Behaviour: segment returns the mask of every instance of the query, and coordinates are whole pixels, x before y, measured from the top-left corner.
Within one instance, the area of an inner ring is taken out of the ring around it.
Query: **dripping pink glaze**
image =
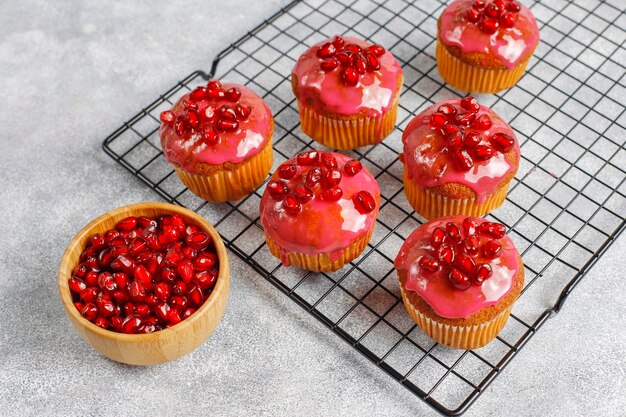
[[[530,10],[519,2],[521,9],[518,14],[517,23],[511,28],[499,27],[495,33],[490,35],[482,31],[477,24],[469,22],[465,17],[466,12],[471,8],[474,0],[455,0],[444,11],[441,18],[441,24],[440,37],[445,45],[459,47],[464,52],[476,52],[492,54],[499,57],[503,65],[510,69],[516,66],[521,59],[526,59],[539,41],[539,30],[535,18]]]
[[[474,161],[474,167],[467,172],[460,170],[444,148],[445,144],[443,136],[429,125],[429,116],[443,104],[449,103],[459,107],[460,99],[452,99],[442,101],[431,106],[415,117],[408,125],[403,134],[404,154],[403,158],[408,177],[417,184],[423,187],[434,187],[449,183],[458,183],[469,187],[476,195],[478,205],[485,201],[488,196],[496,191],[497,187],[508,174],[515,171],[519,160],[520,148],[514,133],[510,126],[488,107],[482,106],[475,116],[479,117],[483,114],[487,114],[492,120],[492,126],[487,130],[479,130],[472,128],[465,128],[465,132],[476,131],[482,134],[483,138],[481,144],[489,144],[487,138],[496,133],[505,133],[515,138],[514,147],[510,152],[514,152],[517,157],[515,164],[509,162],[501,152],[497,152],[492,158],[486,161]]]
[[[493,259],[480,258],[476,263],[489,263],[493,269],[493,274],[480,285],[472,284],[467,290],[461,290],[454,288],[448,279],[448,269],[444,268],[437,272],[427,272],[419,267],[418,262],[421,257],[426,255],[432,256],[433,248],[430,243],[430,236],[436,227],[445,227],[446,223],[452,222],[461,227],[463,220],[468,216],[447,216],[426,223],[414,231],[406,240],[402,246],[395,260],[394,266],[398,270],[406,271],[407,279],[405,286],[406,290],[415,292],[430,305],[439,316],[451,319],[467,318],[487,307],[495,305],[511,291],[520,269],[518,253],[511,239],[507,235],[497,241],[503,247],[499,256]],[[487,221],[482,218],[475,218],[479,224]],[[480,237],[481,245],[486,238]]]
[[[337,260],[342,251],[373,228],[379,208],[380,192],[378,184],[374,177],[364,168],[352,177],[343,175],[339,185],[343,191],[343,197],[335,202],[324,202],[316,196],[310,201],[303,205],[301,212],[294,216],[286,213],[282,207],[282,201],[273,200],[266,190],[260,204],[260,220],[266,234],[281,247],[283,254],[281,261],[288,267],[287,253],[292,252],[302,253],[313,256],[323,253],[328,253],[332,261]],[[363,214],[357,211],[352,200],[353,195],[363,190],[368,191],[376,200],[376,207],[371,213]],[[353,159],[338,153],[332,153],[337,160],[339,169],[343,169],[345,162]],[[292,180],[282,180],[290,184],[308,171],[311,166],[298,166],[297,174]],[[293,158],[286,162],[295,163],[297,158]],[[275,173],[271,179],[280,179]],[[314,188],[315,195],[320,194]]]
[[[238,104],[251,106],[251,113],[247,119],[239,122],[239,129],[231,132],[218,132],[221,141],[214,145],[206,145],[199,134],[186,134],[181,137],[176,134],[172,124],[162,124],[160,132],[162,146],[167,161],[180,166],[188,172],[194,172],[194,167],[199,163],[218,165],[228,162],[239,163],[258,153],[263,146],[267,143],[272,125],[272,114],[266,103],[253,91],[242,85],[230,83],[222,83],[224,91],[235,86],[242,93]],[[204,101],[197,102],[199,112],[213,104],[220,106],[224,104],[231,105],[234,103],[227,100]],[[175,113],[182,111],[182,100],[189,98],[190,92],[179,99],[172,109]]]
[[[391,53],[387,51],[378,59],[381,66],[379,70],[361,75],[358,84],[354,86],[346,86],[341,79],[341,72],[339,68],[329,72],[323,71],[320,66],[322,59],[315,54],[321,45],[333,39],[321,41],[306,51],[298,60],[292,72],[292,76],[297,76],[299,87],[299,101],[315,106],[316,111],[342,115],[352,115],[360,113],[372,118],[380,118],[391,106],[398,92],[398,78],[402,76],[402,69]],[[344,37],[346,44],[355,44],[364,49],[373,44],[353,37]]]

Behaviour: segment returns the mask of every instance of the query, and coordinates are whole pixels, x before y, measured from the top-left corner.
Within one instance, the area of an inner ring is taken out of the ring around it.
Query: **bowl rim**
[[[223,241],[219,233],[206,219],[195,212],[184,207],[164,202],[142,202],[118,207],[102,214],[92,220],[75,235],[68,245],[61,259],[58,274],[58,287],[61,300],[67,313],[78,320],[80,324],[90,332],[95,333],[99,336],[111,340],[129,342],[139,342],[143,343],[164,338],[184,331],[191,326],[216,303],[218,299],[228,293],[229,283],[229,265],[227,252]],[[128,334],[101,328],[83,317],[74,306],[68,282],[76,265],[71,265],[68,261],[71,254],[76,250],[83,250],[85,245],[80,243],[94,233],[93,229],[107,219],[120,214],[127,216],[137,216],[136,212],[146,208],[162,210],[174,214],[179,214],[187,220],[191,219],[207,233],[212,237],[219,261],[219,271],[216,284],[208,299],[189,317],[174,326],[151,333],[145,334]]]

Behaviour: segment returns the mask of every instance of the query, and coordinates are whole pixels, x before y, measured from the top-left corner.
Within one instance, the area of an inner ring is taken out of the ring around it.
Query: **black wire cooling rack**
[[[493,343],[474,351],[451,350],[433,343],[405,314],[392,261],[405,238],[424,220],[411,209],[403,194],[402,167],[398,160],[402,129],[414,115],[435,101],[464,95],[444,84],[438,73],[434,56],[436,21],[446,2],[435,0],[310,0],[294,1],[219,54],[209,72],[195,71],[127,122],[105,140],[103,150],[168,201],[191,208],[211,221],[223,236],[228,248],[293,300],[401,384],[444,415],[463,414],[551,315],[556,314],[579,281],[622,231],[626,223],[626,115],[625,111],[626,17],[620,0],[610,2],[553,0],[529,4],[540,25],[541,41],[523,79],[514,87],[499,94],[478,96],[481,102],[490,106],[514,127],[521,144],[522,159],[505,205],[488,216],[505,224],[524,259],[526,283],[507,325]],[[379,43],[391,50],[402,66],[405,79],[398,116],[398,127],[383,143],[347,153],[363,162],[381,184],[381,208],[373,238],[361,257],[334,274],[320,274],[284,267],[268,252],[257,213],[264,186],[236,204],[210,204],[196,197],[182,185],[162,155],[158,133],[160,111],[170,108],[180,96],[212,77],[245,84],[264,97],[275,115],[274,168],[298,152],[318,146],[300,131],[297,107],[290,85],[290,73],[299,54],[318,41],[336,34],[349,34]]]

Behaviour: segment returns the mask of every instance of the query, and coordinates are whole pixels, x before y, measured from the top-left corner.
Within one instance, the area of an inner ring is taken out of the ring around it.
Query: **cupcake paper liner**
[[[405,169],[404,180],[405,194],[410,204],[416,212],[426,219],[431,220],[440,217],[451,215],[465,215],[469,216],[480,217],[492,211],[501,206],[505,199],[509,188],[510,180],[494,193],[488,196],[482,204],[478,204],[474,198],[456,199],[450,198],[444,195],[431,192],[426,188],[419,186],[407,177]]]
[[[175,170],[181,181],[196,195],[208,201],[215,202],[235,201],[244,197],[250,193],[265,180],[271,168],[273,160],[273,151],[271,137],[258,154],[254,155],[235,166],[234,169],[227,169],[223,168],[209,174],[196,174],[190,173],[175,166]]]
[[[514,86],[524,74],[529,59],[520,62],[512,69],[488,69],[475,66],[466,63],[449,53],[447,49],[438,37],[436,49],[436,58],[439,71],[443,79],[454,88],[467,92],[480,93],[495,93]]]
[[[319,143],[333,149],[349,150],[359,147],[376,144],[380,142],[394,130],[397,114],[399,93],[397,94],[391,106],[380,118],[362,117],[346,120],[332,118],[318,112],[311,106],[306,105],[298,100],[301,128],[303,132]]]
[[[422,330],[427,335],[436,342],[452,348],[465,349],[476,349],[484,346],[494,339],[506,324],[510,315],[513,305],[509,306],[489,321],[482,323],[469,326],[456,326],[439,322],[437,320],[427,317],[423,314],[411,304],[405,294],[405,290],[401,288],[402,297],[406,310],[411,317]]]
[[[285,251],[279,245],[266,235],[266,240],[269,248],[272,255],[281,260],[285,265],[292,266],[311,271],[318,272],[333,272],[341,268],[349,262],[357,258],[363,251],[367,245],[372,235],[373,227],[368,233],[358,239],[348,247],[342,250],[340,255],[337,260],[332,260],[328,253],[320,253],[316,255],[309,255],[302,253]]]

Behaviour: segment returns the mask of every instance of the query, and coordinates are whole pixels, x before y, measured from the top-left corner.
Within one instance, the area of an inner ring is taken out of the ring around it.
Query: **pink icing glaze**
[[[357,86],[346,86],[341,78],[339,69],[328,72],[323,71],[320,67],[322,60],[316,54],[320,46],[333,39],[329,39],[316,44],[301,55],[293,69],[292,76],[297,76],[299,91],[299,99],[303,102],[314,106],[317,110],[332,114],[351,115],[362,113],[371,118],[379,118],[391,107],[398,92],[398,79],[402,77],[402,69],[391,53],[387,51],[378,59],[382,68],[373,72],[367,72],[361,76]],[[344,37],[347,44],[352,43],[364,48],[373,44],[353,37]]]
[[[319,199],[319,189],[313,189],[316,195],[312,200],[303,205],[302,211],[294,216],[286,213],[282,206],[284,202],[273,200],[265,190],[260,205],[260,221],[267,235],[283,249],[282,263],[288,266],[287,252],[303,253],[311,256],[327,252],[334,262],[339,257],[342,251],[373,228],[379,208],[380,192],[377,180],[364,168],[352,177],[344,174],[339,185],[343,191],[343,196],[337,202],[329,202]],[[355,207],[352,197],[361,190],[367,191],[376,199],[376,208],[368,214],[361,214]],[[353,159],[338,153],[331,153],[337,160],[339,169],[343,169],[345,162]],[[298,166],[297,175],[291,180],[283,180],[289,183],[299,179],[311,166]],[[295,163],[296,158],[292,158],[285,163]],[[271,179],[279,179],[276,172]]]
[[[436,227],[445,227],[446,223],[453,222],[461,227],[462,222],[467,216],[448,216],[428,222],[415,230],[407,239],[402,246],[395,260],[395,269],[407,272],[406,290],[415,292],[427,302],[439,316],[452,319],[465,318],[478,312],[487,307],[495,305],[510,292],[514,285],[515,280],[522,266],[519,262],[518,252],[511,239],[507,236],[497,240],[502,247],[500,255],[493,259],[487,259],[481,255],[477,255],[476,263],[489,263],[493,270],[493,274],[479,285],[473,283],[467,290],[460,290],[453,287],[448,278],[449,269],[443,268],[437,272],[427,272],[420,268],[418,261],[424,255],[432,256],[433,248],[430,243],[430,236]],[[487,221],[482,218],[474,218],[479,224]],[[486,238],[482,237],[481,243]]]
[[[271,111],[267,105],[256,93],[244,86],[231,83],[222,83],[225,90],[234,87],[241,91],[240,104],[250,106],[251,110],[250,116],[245,120],[239,122],[239,129],[231,132],[219,132],[220,140],[217,144],[211,145],[205,144],[198,133],[177,136],[172,125],[162,124],[160,131],[162,147],[167,161],[180,166],[189,172],[194,172],[194,167],[199,163],[218,165],[228,162],[239,163],[258,153],[270,138],[270,132],[273,124]],[[233,105],[233,103],[226,100],[208,101],[204,100],[197,103],[199,113],[209,105],[215,104],[219,107],[224,104]],[[189,98],[190,92],[180,98],[172,110],[177,113],[183,109],[182,101]]]
[[[441,18],[440,38],[446,45],[459,47],[464,52],[478,52],[492,54],[499,57],[503,65],[511,70],[522,59],[527,57],[539,42],[539,30],[535,18],[532,13],[527,7],[520,3],[521,9],[518,14],[518,19],[513,28],[500,27],[494,34],[488,34],[482,31],[477,24],[468,22],[464,15],[472,6],[473,0],[455,0],[444,11]]]
[[[496,191],[498,186],[509,173],[516,171],[520,153],[519,145],[516,139],[512,151],[516,154],[515,163],[510,163],[502,152],[497,152],[494,157],[486,161],[474,161],[474,167],[466,172],[459,169],[449,156],[441,133],[432,128],[429,123],[430,115],[434,112],[443,104],[449,103],[458,106],[460,99],[451,99],[434,104],[415,117],[408,125],[404,132],[402,137],[404,148],[403,160],[408,178],[423,187],[434,187],[449,183],[458,183],[469,187],[476,195],[477,204],[484,202],[487,197]],[[485,139],[496,133],[505,133],[515,138],[515,134],[508,124],[488,107],[482,105],[476,116],[486,114],[492,119],[492,126],[488,130],[482,131],[472,128],[466,128],[465,132],[478,131],[483,137],[481,144],[489,144]]]

